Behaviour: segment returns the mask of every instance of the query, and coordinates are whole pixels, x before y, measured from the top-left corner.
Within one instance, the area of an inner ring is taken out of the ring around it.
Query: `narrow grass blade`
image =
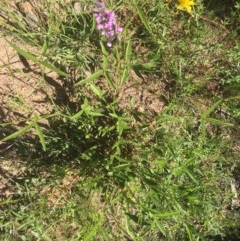
[[[18,137],[24,134],[30,130],[34,124],[34,122],[33,122],[19,130],[8,136],[1,140],[2,141],[6,141],[17,138]]]
[[[206,120],[204,119],[201,120],[201,126],[200,124],[201,128],[201,134],[203,139],[207,138],[206,137]]]
[[[132,240],[136,240],[134,235],[132,231],[130,229],[130,225],[131,227],[130,222],[128,215],[126,215],[125,218],[125,225],[127,233],[131,238]]]
[[[143,24],[149,33],[152,34],[152,31],[148,23],[148,21],[143,11],[140,7],[136,2],[135,0],[132,0],[134,5],[135,5],[136,8],[139,16]]]
[[[93,226],[91,230],[83,239],[83,241],[95,240],[94,239],[94,238],[98,229],[101,225],[103,220],[103,215],[102,213],[96,225]]]
[[[72,120],[77,119],[83,114],[83,110],[82,109],[74,115],[69,118]]]
[[[163,212],[156,212],[156,210],[151,209],[147,208],[146,210],[151,212],[153,216],[154,215],[156,217],[167,218],[175,216],[179,216],[180,214],[181,213],[177,211],[169,212],[161,213]]]
[[[223,100],[220,100],[215,103],[215,104],[205,111],[204,112],[201,117],[201,130],[203,139],[205,139],[206,135],[206,123],[209,115],[221,104]]]
[[[232,127],[235,125],[229,122],[224,121],[212,118],[206,118],[206,122],[209,122],[214,125],[219,125]]]
[[[35,122],[35,126],[36,132],[40,140],[40,142],[44,151],[46,151],[46,144],[44,136],[42,131],[40,127],[37,122]]]
[[[92,90],[100,99],[105,99],[103,98],[104,94],[104,91],[103,91],[95,85],[94,84],[90,84],[90,86]]]
[[[196,185],[199,185],[199,182],[188,169],[185,169],[185,171],[191,179]]]
[[[94,17],[93,19],[92,26],[90,32],[92,34],[96,28],[96,21]]]
[[[107,58],[108,54],[102,42],[100,42],[101,47],[103,55],[102,54],[103,58],[103,62],[102,67],[104,71],[106,71],[108,66],[108,56]]]
[[[228,101],[233,99],[233,100],[237,99],[235,100],[240,100],[240,95],[236,95],[238,96],[234,96],[227,99],[224,101]]]
[[[96,111],[92,112],[94,111],[90,111],[86,113],[87,115],[97,117],[101,117],[105,115],[101,113],[101,110],[97,111],[96,109]]]
[[[218,101],[212,106],[203,113],[202,118],[206,118],[207,117],[221,104],[223,100],[220,100]]]
[[[138,64],[133,64],[132,69],[133,67],[134,71],[137,71],[150,72],[156,71],[157,64],[154,62],[148,62],[150,63]]]
[[[100,116],[104,116],[104,114],[102,112],[104,111],[101,109],[93,109],[91,105],[89,103],[86,97],[84,101],[84,102],[81,106],[82,110],[86,115],[100,117]]]
[[[107,235],[107,231],[105,231],[103,227],[99,226],[99,231],[102,235],[105,241],[110,241],[110,238],[108,234]]]
[[[123,74],[121,80],[121,86],[123,86],[126,82],[130,72],[130,69],[127,65],[123,72]]]
[[[18,47],[14,44],[10,42],[6,39],[6,40],[11,47],[16,51],[18,52],[18,54],[32,61],[40,64],[46,67],[62,76],[63,76],[67,77],[68,75],[68,74],[62,71],[54,66],[50,64],[45,61],[40,60],[35,56],[31,54],[30,53],[25,51]]]
[[[156,218],[151,212],[149,213],[150,217],[151,217],[155,220],[154,221],[155,224],[163,235],[166,236],[166,231],[165,233],[164,226],[160,223],[162,222],[159,222],[158,218]]]
[[[42,239],[45,241],[53,241],[50,237],[45,234],[42,234]]]
[[[7,198],[2,201],[1,199],[0,204],[0,206],[5,206],[3,205],[10,204],[12,201],[12,197],[11,196]]]
[[[193,237],[191,232],[187,225],[185,223],[184,225],[185,227],[188,235],[189,241],[193,241]]]
[[[123,72],[123,74],[121,80],[121,86],[123,86],[126,82],[130,72],[130,67],[132,56],[132,51],[131,40],[129,40],[126,48],[125,57],[125,68]]]
[[[90,83],[96,79],[103,75],[104,71],[102,70],[100,70],[90,76],[76,83],[74,86],[77,87],[83,84]]]
[[[42,55],[46,55],[45,54],[47,51],[49,44],[49,43],[51,36],[53,24],[51,24],[48,31],[47,36],[45,37],[42,49]]]
[[[125,62],[128,63],[131,61],[132,57],[132,44],[130,39],[127,44],[127,46],[125,54]]]
[[[108,71],[104,71],[104,75],[106,79],[109,86],[115,90],[116,88],[115,84],[114,84]]]

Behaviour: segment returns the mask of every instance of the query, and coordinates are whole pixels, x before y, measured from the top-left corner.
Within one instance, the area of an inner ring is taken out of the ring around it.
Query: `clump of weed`
[[[0,19],[9,30],[23,40],[29,40],[40,48],[40,55],[36,56],[8,42],[18,53],[41,66],[43,82],[48,85],[44,70],[47,68],[59,74],[64,84],[57,82],[67,97],[65,101],[59,103],[50,95],[51,112],[43,116],[34,114],[21,119],[18,123],[24,124],[20,129],[4,137],[2,141],[16,140],[21,136],[18,143],[29,143],[25,134],[30,132],[38,145],[31,145],[36,151],[23,150],[30,155],[26,162],[27,170],[21,178],[14,179],[15,186],[22,192],[15,198],[5,199],[2,221],[5,232],[16,239],[27,240],[38,239],[59,240],[213,240],[217,237],[225,237],[231,228],[236,229],[236,220],[227,221],[235,211],[231,206],[233,193],[231,187],[231,181],[238,167],[231,168],[232,162],[236,155],[236,145],[230,140],[239,141],[233,134],[238,129],[239,115],[238,107],[239,97],[236,91],[239,81],[238,71],[239,51],[238,45],[229,41],[229,36],[235,36],[229,27],[212,17],[202,1],[169,1],[150,2],[132,0],[128,2],[105,1],[106,6],[112,14],[115,10],[119,24],[123,29],[120,41],[111,38],[110,31],[116,23],[104,27],[108,32],[104,36],[110,38],[107,43],[99,33],[99,18],[95,23],[94,14],[94,3],[59,1],[41,1],[39,8],[44,10],[40,18],[40,12],[32,8],[35,18],[34,26],[30,24],[29,15],[15,11],[13,15],[6,9],[7,3],[2,4],[4,17],[0,14]],[[150,113],[147,99],[151,94],[155,96],[150,101],[161,104],[160,99],[164,99],[165,104]],[[126,100],[122,100],[119,95],[130,89]],[[144,108],[135,108],[136,100],[144,104]],[[128,104],[121,106],[120,99]],[[9,220],[14,217],[15,222],[10,224]],[[237,4],[234,14],[238,14]],[[129,21],[125,21],[127,16],[131,16]],[[8,22],[4,16],[10,17]]]

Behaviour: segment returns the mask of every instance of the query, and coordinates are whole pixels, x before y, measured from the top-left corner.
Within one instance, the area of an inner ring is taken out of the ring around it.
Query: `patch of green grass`
[[[231,187],[231,178],[236,178],[239,164],[233,164],[239,157],[237,146],[239,139],[239,95],[237,91],[239,84],[239,36],[233,27],[239,10],[237,3],[229,16],[231,24],[224,26],[219,19],[213,18],[214,14],[202,1],[198,1],[191,15],[184,11],[180,12],[176,9],[177,1],[131,1],[106,1],[106,6],[116,12],[118,23],[124,28],[120,41],[114,41],[112,48],[107,47],[105,40],[96,28],[96,22],[93,16],[94,3],[82,1],[80,10],[76,11],[73,4],[67,1],[40,1],[38,6],[33,4],[32,10],[37,18],[36,27],[30,26],[27,17],[16,9],[12,12],[7,7],[7,2],[2,2],[1,25],[10,33],[22,40],[39,48],[39,56],[32,56],[29,52],[12,45],[19,53],[39,64],[43,73],[46,67],[59,74],[63,73],[61,79],[68,98],[60,103],[51,98],[52,112],[44,116],[34,115],[18,121],[25,125],[11,135],[4,137],[3,141],[13,140],[20,156],[27,168],[22,175],[11,179],[12,186],[18,191],[16,196],[2,197],[0,206],[1,230],[0,236],[2,240],[157,240],[213,240],[218,235],[227,240],[239,228],[237,222],[237,211],[231,208],[233,193]],[[151,113],[147,102],[151,95],[164,100],[164,108]],[[122,108],[119,96],[129,92],[130,96],[123,98],[129,108]],[[146,106],[144,111],[136,106],[138,102]],[[3,119],[1,126],[7,128]],[[156,86],[154,91],[148,87]],[[43,119],[47,124],[43,125]]]

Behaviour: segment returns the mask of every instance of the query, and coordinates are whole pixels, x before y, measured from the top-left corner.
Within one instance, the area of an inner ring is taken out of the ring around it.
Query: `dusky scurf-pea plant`
[[[94,10],[94,16],[96,20],[98,30],[102,32],[100,33],[107,38],[107,46],[110,47],[112,46],[112,43],[116,37],[119,41],[120,39],[118,35],[122,32],[123,29],[121,27],[117,26],[115,15],[116,14],[112,11],[109,11],[109,10],[105,8],[104,2],[101,1],[96,3],[96,6]]]

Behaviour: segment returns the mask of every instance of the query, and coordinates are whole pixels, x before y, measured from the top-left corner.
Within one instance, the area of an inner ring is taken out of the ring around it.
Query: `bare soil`
[[[1,35],[0,42],[0,46],[2,50],[0,54],[0,86],[1,114],[1,120],[5,120],[10,118],[14,118],[14,115],[16,115],[24,117],[25,114],[33,113],[44,114],[49,113],[50,107],[46,100],[48,95],[47,93],[43,91],[44,81],[42,80],[41,71],[37,65],[33,63],[26,67],[26,62],[25,65],[19,56],[9,45]]]
[[[12,123],[16,124],[36,114],[41,115],[49,114],[52,110],[52,107],[49,101],[49,96],[52,96],[55,90],[55,86],[51,85],[45,83],[45,78],[43,78],[43,71],[39,65],[30,61],[27,61],[23,58],[7,43],[6,39],[26,51],[36,54],[38,50],[34,48],[30,48],[18,42],[11,36],[7,35],[5,29],[0,27],[0,104],[0,123]],[[24,172],[26,168],[24,164],[13,149],[13,146],[11,142],[3,143],[0,142],[0,198],[12,195],[17,195],[14,190],[12,180],[17,176],[21,176]],[[56,74],[52,72],[44,72],[44,77],[49,80],[52,80],[57,78]],[[0,140],[10,133],[5,133],[4,127],[0,126]]]

